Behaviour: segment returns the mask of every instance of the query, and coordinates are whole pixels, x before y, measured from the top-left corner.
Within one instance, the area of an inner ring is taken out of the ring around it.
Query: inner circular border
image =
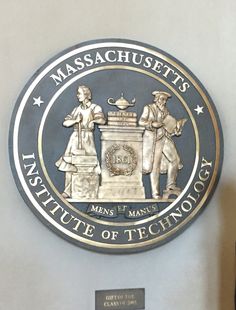
[[[49,102],[43,114],[39,128],[38,137],[38,151],[40,163],[45,177],[48,183],[54,192],[58,197],[64,203],[72,210],[82,216],[95,222],[112,226],[130,226],[148,222],[160,217],[173,208],[180,200],[184,195],[188,189],[192,182],[196,172],[199,161],[200,148],[199,137],[198,129],[193,115],[186,102],[176,90],[165,81],[153,74],[145,70],[129,66],[117,65],[113,65],[111,66],[102,66],[98,68],[91,69],[77,75],[66,83],[57,91]],[[83,77],[93,73],[105,70],[115,70],[113,69],[128,70],[138,72],[146,75],[157,80],[163,84],[172,91],[175,95],[180,101],[184,108],[187,112],[191,120],[195,135],[195,158],[192,172],[189,179],[180,195],[167,207],[163,210],[157,214],[145,219],[137,221],[129,222],[112,222],[94,218],[81,211],[76,208],[65,199],[63,198],[61,194],[54,185],[50,178],[46,167],[44,162],[42,141],[43,139],[43,131],[47,116],[51,108],[59,96],[71,85],[76,81]]]

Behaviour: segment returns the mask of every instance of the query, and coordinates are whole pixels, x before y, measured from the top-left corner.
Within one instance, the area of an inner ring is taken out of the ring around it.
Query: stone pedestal
[[[101,133],[101,144],[102,152],[101,168],[102,172],[101,177],[101,185],[99,188],[98,197],[102,199],[145,199],[145,193],[142,178],[142,137],[144,129],[140,127],[126,126],[127,127],[115,126],[99,126]]]
[[[72,164],[77,168],[77,172],[72,173],[72,194],[71,199],[89,199],[98,197],[99,177],[95,169],[98,165],[97,156],[77,155],[72,155]]]

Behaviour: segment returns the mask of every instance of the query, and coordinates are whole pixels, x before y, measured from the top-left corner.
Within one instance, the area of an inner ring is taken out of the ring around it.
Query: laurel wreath
[[[117,144],[113,144],[106,152],[105,154],[106,162],[107,169],[109,170],[111,176],[121,175],[130,176],[136,167],[137,165],[137,157],[134,149],[131,147],[127,145],[122,145],[123,150],[124,150],[130,154],[132,161],[126,169],[122,168],[115,167],[112,162],[112,157],[116,151],[120,150],[121,148],[121,146]]]

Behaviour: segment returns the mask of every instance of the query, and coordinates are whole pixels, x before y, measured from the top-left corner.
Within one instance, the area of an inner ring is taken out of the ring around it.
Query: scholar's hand
[[[153,122],[152,123],[152,127],[157,128],[159,128],[163,126],[164,124],[160,122],[155,121]]]

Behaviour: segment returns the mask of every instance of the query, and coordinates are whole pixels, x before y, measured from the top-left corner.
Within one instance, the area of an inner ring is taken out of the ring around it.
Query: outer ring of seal
[[[207,204],[212,196],[219,180],[223,159],[223,136],[219,116],[211,99],[207,92],[201,83],[192,73],[188,68],[172,56],[169,55],[161,50],[149,45],[134,41],[119,39],[104,39],[85,42],[72,47],[60,53],[51,59],[36,72],[23,89],[18,99],[12,115],[9,133],[9,152],[11,168],[15,182],[22,196],[26,203],[41,221],[48,227],[62,237],[85,248],[98,251],[98,252],[113,253],[129,253],[147,250],[162,244],[170,240],[188,227],[188,226],[197,216],[192,216],[185,225],[180,228],[178,226],[175,232],[159,242],[154,242],[147,245],[143,246],[141,244],[136,247],[116,248],[102,247],[97,247],[88,243],[83,243],[68,236],[58,229],[36,210],[23,188],[17,172],[14,160],[13,137],[16,115],[21,101],[27,90],[38,75],[43,70],[51,63],[63,55],[75,49],[92,44],[107,42],[118,42],[139,45],[158,52],[173,60],[182,68],[189,73],[199,86],[209,102],[214,113],[215,119],[216,119],[219,136],[218,136],[220,148],[220,154],[218,168],[213,186],[206,199],[202,207],[198,210],[197,215],[200,214]]]

